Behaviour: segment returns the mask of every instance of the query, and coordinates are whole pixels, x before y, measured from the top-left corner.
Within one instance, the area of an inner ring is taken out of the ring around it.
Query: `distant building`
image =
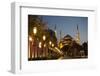
[[[70,36],[70,35],[66,34],[68,35],[64,36],[64,39],[63,37],[59,44],[60,49],[63,51],[65,59],[66,58],[74,58],[79,57],[80,51],[82,47],[80,47],[82,46],[78,44],[80,43],[78,43],[74,40],[75,39]]]
[[[77,58],[78,57],[79,58],[88,56],[87,55],[87,45],[85,42],[84,45],[81,45],[80,41],[81,42],[80,38],[80,34],[79,29],[77,24],[77,26],[76,37],[74,38],[68,34],[66,36],[62,37],[62,33],[60,30],[60,40],[58,46],[63,53],[65,58]]]

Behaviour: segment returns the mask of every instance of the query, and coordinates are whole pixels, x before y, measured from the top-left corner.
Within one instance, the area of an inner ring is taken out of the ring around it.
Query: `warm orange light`
[[[29,37],[29,41],[32,41],[32,37],[30,35]]]
[[[50,40],[49,42],[50,46],[52,43]]]
[[[46,47],[46,44],[44,44],[44,47]]]
[[[34,36],[37,32],[37,27],[34,27],[33,30]]]
[[[39,48],[43,47],[42,46],[42,43],[40,41],[39,43]]]
[[[46,38],[46,37],[47,36],[43,35],[43,39],[45,42]]]
[[[54,44],[52,44],[52,47],[54,47]]]

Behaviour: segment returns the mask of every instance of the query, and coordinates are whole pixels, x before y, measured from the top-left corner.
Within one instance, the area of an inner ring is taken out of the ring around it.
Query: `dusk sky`
[[[73,17],[69,16],[42,16],[43,20],[46,22],[47,22],[49,28],[54,30],[56,24],[57,33],[57,37],[59,41],[60,35],[60,29],[62,32],[62,37],[66,36],[68,34],[72,36],[74,38],[75,38],[77,31],[77,24],[79,29],[81,42],[82,44],[85,40],[86,43],[88,40],[87,41],[88,37],[88,18],[86,17],[75,17],[71,16]]]

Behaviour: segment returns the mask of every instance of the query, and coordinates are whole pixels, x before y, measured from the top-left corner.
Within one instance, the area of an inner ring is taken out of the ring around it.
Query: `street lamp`
[[[32,42],[32,38],[33,37],[29,36],[29,41]]]
[[[52,47],[54,47],[54,44],[52,42]]]
[[[34,35],[36,35],[37,31],[37,27],[34,27],[33,30]]]
[[[53,44],[51,43],[53,42],[49,41],[49,45]]]
[[[46,37],[47,36],[43,35],[43,39],[45,42],[46,38]]]
[[[33,27],[33,34],[34,34],[34,44],[36,44],[37,41],[36,41],[36,37],[35,36],[37,32],[37,27]],[[34,57],[37,57],[38,56],[37,45],[34,45],[33,49],[34,48]],[[37,53],[37,54],[36,53]],[[36,54],[36,55],[35,54]]]
[[[43,47],[42,46],[42,43],[40,41],[39,43],[39,48]]]
[[[32,42],[33,40],[31,36],[29,36],[29,46],[28,57],[31,58],[32,58],[32,52],[33,54],[32,49]]]
[[[47,36],[43,35],[43,42],[44,40],[43,45],[44,43],[43,47],[44,45],[43,50],[43,56],[45,56],[46,49],[45,51],[46,44],[45,43],[46,37]]]
[[[44,47],[46,47],[46,44],[44,44]]]

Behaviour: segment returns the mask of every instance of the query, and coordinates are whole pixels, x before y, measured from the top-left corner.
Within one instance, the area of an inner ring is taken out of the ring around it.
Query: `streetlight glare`
[[[52,43],[50,40],[49,42],[50,46]]]
[[[43,39],[45,42],[46,38],[46,37],[47,36],[43,35]]]
[[[32,41],[32,37],[30,35],[29,37],[29,41]]]
[[[42,43],[40,41],[39,43],[39,48],[43,47],[42,46]]]
[[[46,47],[46,44],[44,44],[44,47]]]
[[[52,47],[54,47],[54,44],[52,44]]]
[[[37,28],[35,26],[33,29],[33,33],[36,34],[37,32]]]

